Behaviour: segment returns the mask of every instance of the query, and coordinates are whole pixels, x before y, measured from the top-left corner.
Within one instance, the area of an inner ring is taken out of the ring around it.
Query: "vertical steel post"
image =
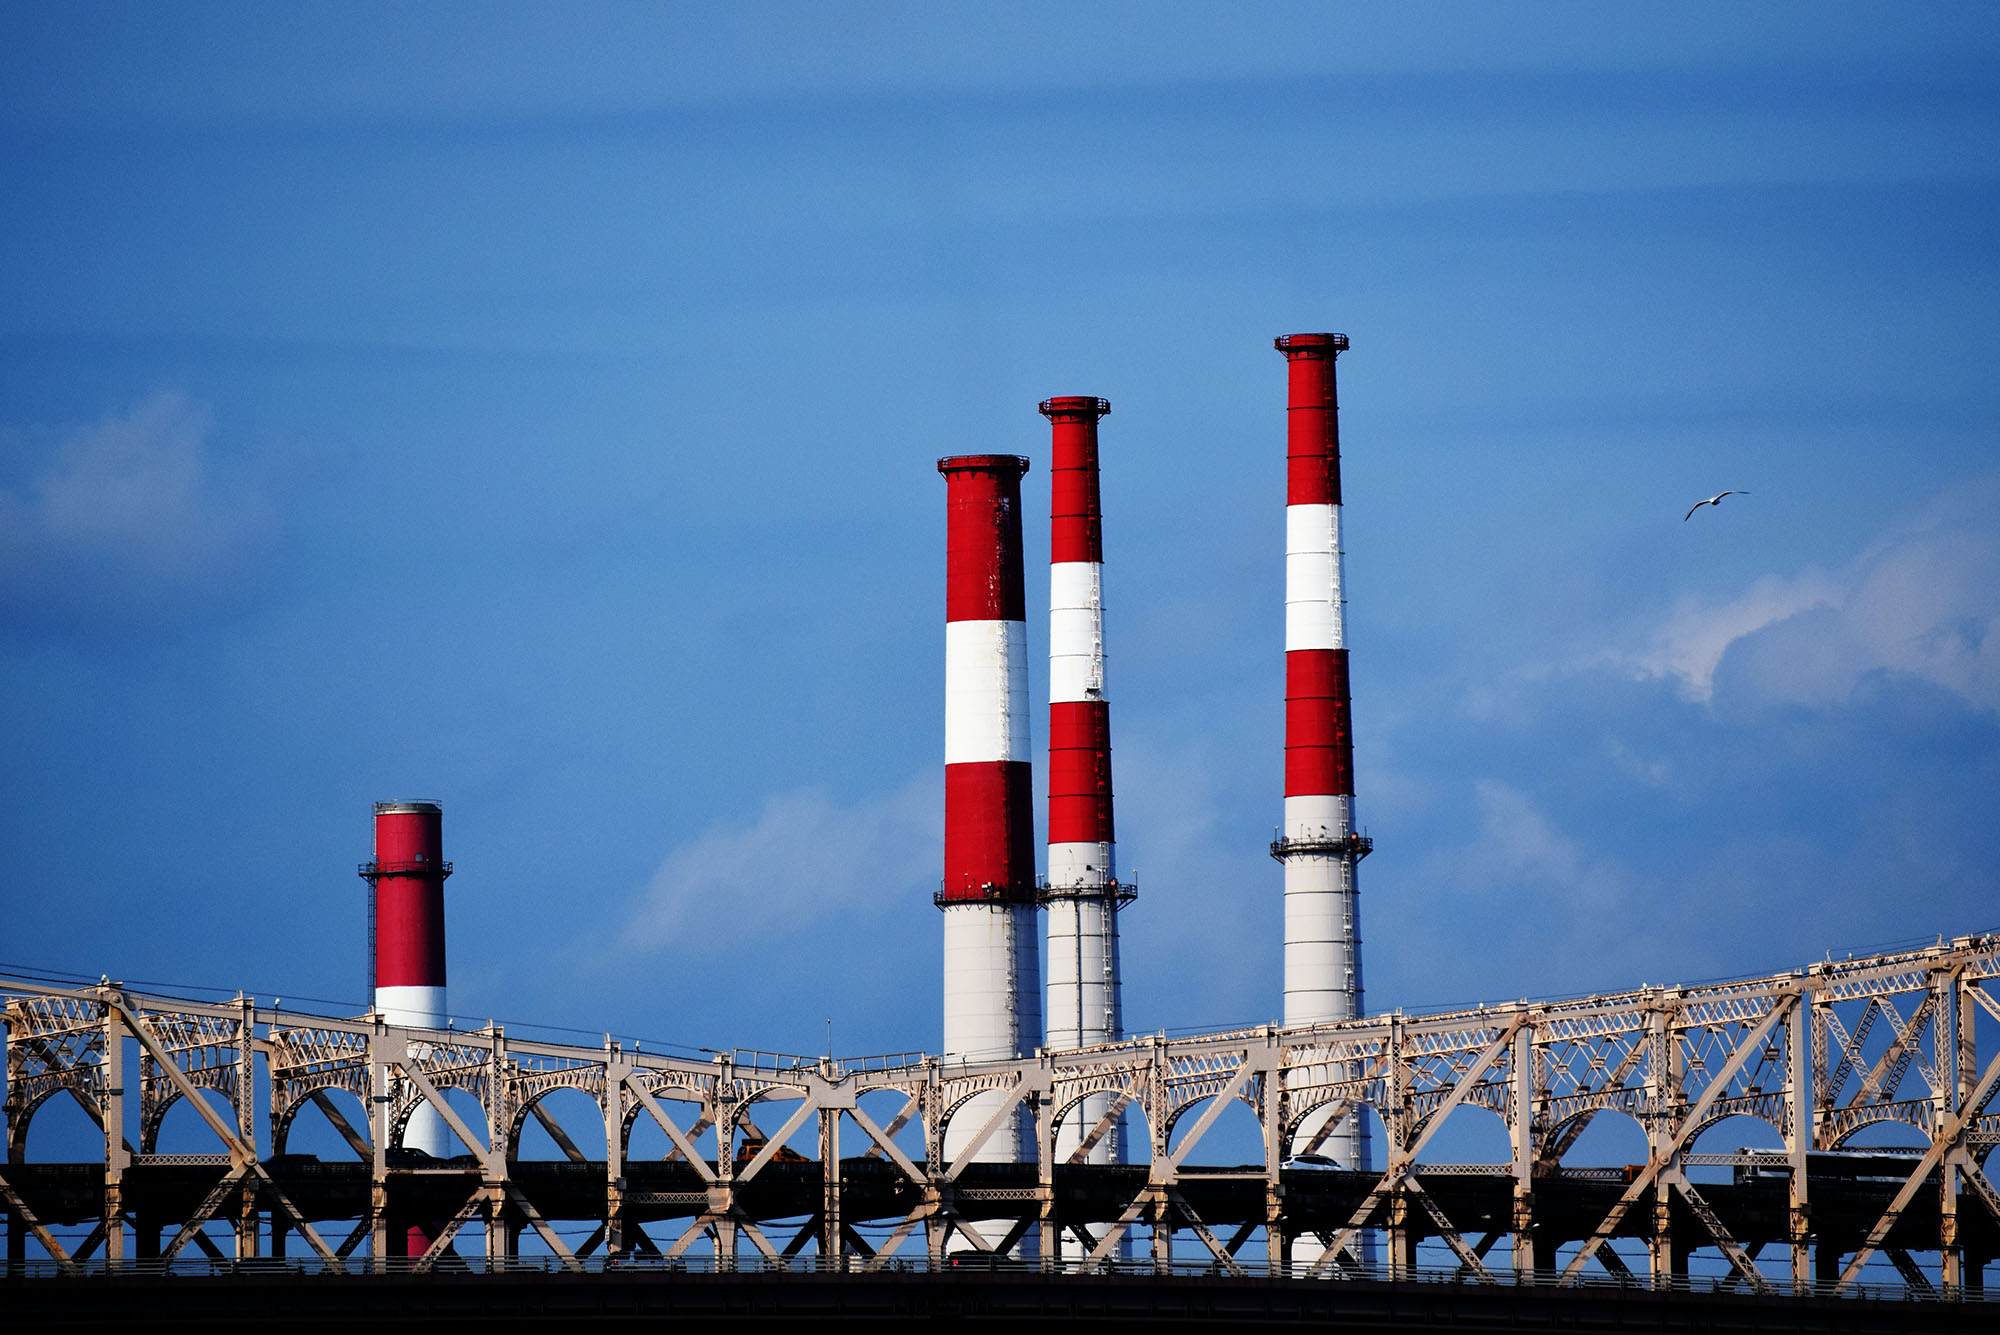
[[[1652,1184],[1652,1216],[1649,1243],[1649,1273],[1656,1288],[1668,1287],[1673,1273],[1671,1214],[1671,1190],[1663,1170],[1671,1155],[1671,1127],[1678,1102],[1678,1045],[1673,1032],[1665,996],[1656,997],[1648,1014],[1649,1039],[1653,1052],[1648,1074],[1648,1107],[1646,1123],[1649,1162],[1659,1168]]]
[[[105,1256],[114,1265],[128,1258],[128,1228],[123,1199],[123,1175],[130,1162],[125,1140],[126,1068],[124,1049],[125,1027],[107,992],[104,1002],[103,1037],[105,1060],[105,1086],[102,1110],[105,1151],[104,1194]]]
[[[1812,1092],[1808,1078],[1814,992],[1809,985],[1802,987],[1786,1024],[1787,1072],[1784,1092],[1786,1111],[1786,1147],[1789,1164],[1788,1205],[1788,1238],[1790,1246],[1792,1280],[1795,1293],[1808,1293],[1811,1285],[1810,1250],[1809,1152],[1812,1139]]]
[[[1958,966],[1934,969],[1931,976],[1933,1048],[1938,1064],[1938,1081],[1932,1097],[1932,1137],[1938,1137],[1958,1109],[1960,1074],[1956,1068],[1958,1054],[1956,1012]],[[1962,1252],[1957,1208],[1960,1191],[1961,1174],[1953,1152],[1948,1151],[1939,1166],[1939,1220],[1940,1282],[1945,1298],[1958,1298],[1963,1281]]]
[[[1385,1138],[1388,1142],[1388,1168],[1395,1175],[1390,1197],[1387,1236],[1391,1280],[1406,1279],[1414,1266],[1414,1239],[1409,1229],[1408,1197],[1402,1174],[1394,1171],[1407,1163],[1413,1138],[1413,1118],[1409,1104],[1409,1074],[1403,1055],[1403,1017],[1400,1012],[1391,1017],[1388,1038],[1389,1058],[1388,1105],[1384,1112]]]
[[[386,1272],[389,1260],[389,1220],[388,1155],[393,1125],[393,1085],[387,1048],[388,1039],[384,1023],[378,1018],[372,1027],[367,1046],[369,1069],[373,1150],[370,1203],[371,1217],[371,1252],[377,1272]]]
[[[1285,1110],[1282,1053],[1273,1029],[1267,1025],[1263,1034],[1269,1069],[1262,1078],[1259,1103],[1265,1181],[1264,1222],[1267,1266],[1272,1274],[1281,1273],[1286,1257],[1284,1230],[1282,1226],[1283,1192],[1281,1173],[1285,1150],[1284,1126]]]
[[[823,1262],[836,1271],[846,1270],[846,1251],[842,1202],[842,1183],[839,1121],[842,1110],[838,1106],[819,1109],[819,1152],[823,1181],[823,1230],[821,1248]],[[828,1080],[832,1078],[829,1062]]]
[[[238,1048],[235,1074],[234,1107],[238,1139],[254,1152],[257,1147],[255,1120],[254,1001],[239,993],[237,998],[238,1018]],[[239,1198],[235,1221],[235,1255],[239,1260],[254,1258],[259,1254],[259,1223],[257,1181],[254,1175],[245,1179]]]
[[[1513,1184],[1511,1253],[1516,1282],[1523,1285],[1533,1283],[1535,1266],[1533,1167],[1536,1149],[1536,1094],[1534,1076],[1533,1021],[1518,1028],[1512,1043],[1510,1125]]]
[[[605,1248],[607,1257],[619,1257],[626,1251],[624,1194],[626,1185],[624,1170],[624,1083],[632,1068],[622,1052],[621,1046],[607,1036],[605,1093],[602,1105],[606,1151]]]

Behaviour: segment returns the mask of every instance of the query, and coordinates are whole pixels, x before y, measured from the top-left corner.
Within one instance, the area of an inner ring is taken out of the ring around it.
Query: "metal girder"
[[[1628,1210],[1665,1169],[1679,1170],[1674,1164],[1696,1126],[1768,1034],[1799,1000],[1799,993],[1792,993],[1788,999],[1777,995],[1761,1023],[1739,1045],[1719,1073],[1711,1079],[1699,1100],[1673,1126],[1666,1155],[1655,1148],[1646,1163],[1561,1276],[1563,1282],[1573,1282],[1592,1256],[1620,1225]]]
[[[166,1257],[210,1244],[204,1225],[227,1219],[254,1245],[259,1210],[309,1240],[328,1268],[388,1245],[387,1213],[412,1180],[388,1169],[409,1111],[427,1102],[481,1160],[481,1183],[431,1241],[430,1265],[483,1210],[491,1256],[527,1230],[568,1267],[579,1264],[541,1212],[553,1204],[514,1161],[521,1126],[535,1118],[572,1166],[594,1163],[543,1096],[574,1088],[598,1104],[607,1140],[602,1191],[581,1216],[572,1190],[557,1217],[595,1229],[586,1250],[660,1249],[626,1211],[681,1221],[670,1256],[712,1237],[722,1265],[741,1243],[781,1265],[816,1239],[829,1262],[880,1268],[922,1227],[935,1260],[951,1234],[980,1251],[1009,1250],[1034,1227],[1082,1243],[1084,1266],[1101,1266],[1136,1229],[1152,1229],[1155,1263],[1170,1263],[1175,1231],[1198,1241],[1211,1270],[1234,1273],[1250,1237],[1322,1235],[1329,1245],[1318,1269],[1349,1271],[1360,1231],[1387,1222],[1405,1265],[1418,1238],[1435,1238],[1463,1279],[1496,1280],[1487,1258],[1502,1233],[1511,1238],[1513,1274],[1529,1278],[1568,1240],[1549,1232],[1542,1201],[1585,1170],[1565,1164],[1592,1118],[1621,1111],[1648,1127],[1648,1153],[1562,1272],[1572,1283],[1593,1258],[1620,1271],[1613,1234],[1650,1240],[1656,1279],[1695,1247],[1712,1247],[1730,1263],[1734,1284],[1771,1288],[1755,1259],[1772,1242],[1790,1249],[1794,1290],[1826,1265],[1806,1196],[1814,1160],[1872,1122],[1897,1121],[1923,1134],[1929,1150],[1853,1227],[1862,1245],[1839,1273],[1846,1288],[1879,1256],[1948,1297],[1959,1285],[1957,1228],[2000,1225],[2000,1195],[1978,1161],[2000,1138],[2000,1115],[1986,1110],[2000,1081],[2000,937],[1981,936],[1755,979],[1320,1025],[1140,1039],[1007,1061],[948,1063],[920,1056],[853,1062],[738,1052],[703,1060],[514,1040],[495,1028],[461,1033],[280,1012],[245,999],[220,1004],[0,978],[6,1005],[9,1159],[22,1159],[29,1119],[46,1099],[67,1091],[103,1130],[105,1211],[84,1243],[68,1250],[21,1174],[0,1175],[0,1212],[60,1268],[103,1244],[116,1264],[125,1254],[134,1164],[149,1163],[165,1108],[185,1099],[228,1151],[189,1217],[174,1220]],[[246,1114],[260,1097],[270,1106],[274,1148],[298,1111],[312,1104],[373,1172],[372,1201],[336,1250],[327,1246],[258,1159]],[[1792,1181],[1783,1236],[1732,1236],[1743,1223],[1720,1189],[1691,1183],[1682,1165],[1705,1130],[1738,1113],[1773,1125]],[[1337,1228],[1328,1217],[1300,1218],[1281,1178],[1284,1146],[1367,1109],[1384,1124],[1388,1162]],[[1424,1145],[1467,1107],[1496,1112],[1509,1127],[1506,1163],[1418,1168]],[[1147,1128],[1133,1143],[1152,1158],[1138,1191],[1083,1191],[1089,1148],[1135,1111]],[[629,1139],[637,1116],[651,1116],[701,1189],[628,1187]],[[972,1160],[1026,1106],[1037,1112],[1037,1171],[995,1181]],[[1263,1129],[1263,1164],[1220,1172],[1200,1166],[1224,1111],[1240,1103]],[[812,1180],[810,1222],[773,1240],[738,1188]],[[1054,1164],[1053,1113],[1096,1094],[1110,1102],[1067,1165]],[[1935,1179],[1949,1196],[1936,1249],[1910,1236],[1910,1202]],[[889,1237],[871,1249],[849,1218],[858,1189],[895,1204]],[[842,1115],[866,1136],[865,1158],[894,1164],[894,1174],[843,1178],[838,1148]],[[1478,1194],[1483,1223],[1470,1234],[1450,1218],[1482,1173],[1512,1181],[1511,1207]],[[117,1047],[129,1037],[140,1043],[140,1098],[126,1098]],[[820,1177],[768,1172],[793,1140]],[[954,1117],[980,1122],[948,1163],[940,1150]],[[365,1130],[327,1099],[341,1088],[373,1110]],[[860,1108],[861,1099],[894,1096],[899,1111],[884,1127]],[[1681,1202],[1684,1236],[1668,1240],[1669,1199]],[[736,1163],[738,1130],[766,1142]],[[1242,1177],[1262,1196],[1216,1184]],[[924,1150],[898,1143],[921,1125]],[[714,1159],[699,1143],[715,1127]]]

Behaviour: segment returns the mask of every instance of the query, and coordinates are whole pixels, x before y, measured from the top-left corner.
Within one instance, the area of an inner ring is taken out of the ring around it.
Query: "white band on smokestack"
[[[1286,507],[1287,547],[1285,650],[1344,649],[1344,604],[1342,594],[1342,554],[1340,548],[1340,508],[1331,504],[1293,504]]]
[[[945,742],[946,763],[1031,761],[1028,686],[1024,668],[1027,652],[1024,620],[970,620],[946,622],[946,709]]]

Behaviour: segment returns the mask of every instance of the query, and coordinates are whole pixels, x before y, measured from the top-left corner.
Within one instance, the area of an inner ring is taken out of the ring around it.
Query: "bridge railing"
[[[571,1265],[553,1254],[497,1257],[456,1256],[448,1267],[427,1266],[415,1258],[358,1259],[338,1272],[354,1279],[423,1274],[434,1280],[491,1275],[554,1275],[578,1272],[603,1275],[719,1277],[743,1276],[798,1277],[862,1274],[859,1258],[804,1256],[790,1258],[638,1255],[583,1258]],[[149,1276],[219,1280],[298,1276],[328,1277],[335,1272],[313,1256],[238,1259],[184,1256],[172,1260],[92,1258],[63,1267],[53,1260],[0,1261],[0,1282],[64,1278],[70,1282]],[[1221,1274],[1214,1263],[1111,1259],[1095,1262],[958,1255],[937,1261],[919,1254],[864,1268],[871,1275],[963,1277],[1000,1276],[1138,1277],[1152,1279],[1215,1279]],[[1461,1266],[1417,1266],[1394,1271],[1386,1265],[1367,1267],[1352,1262],[1337,1272],[1316,1274],[1311,1264],[1244,1262],[1237,1279],[1256,1281],[1464,1286],[1472,1283]],[[1494,1278],[1499,1287],[1561,1287],[1720,1296],[1747,1296],[1747,1288],[1727,1275],[1602,1275],[1560,1285],[1555,1274],[1508,1275]],[[1908,1283],[1886,1268],[1882,1275],[1857,1284],[1812,1283],[1784,1289],[1790,1297],[1849,1300],[2000,1303],[2000,1292],[1973,1288],[1941,1294],[1930,1286]]]

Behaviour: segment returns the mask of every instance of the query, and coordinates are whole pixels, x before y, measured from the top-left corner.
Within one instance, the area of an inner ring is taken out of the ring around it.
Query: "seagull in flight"
[[[1735,494],[1751,494],[1746,491],[1732,490],[1725,490],[1712,497],[1698,502],[1692,506],[1684,517],[1684,522],[1691,518],[1694,512],[1704,506],[1716,506],[1724,496]]]

